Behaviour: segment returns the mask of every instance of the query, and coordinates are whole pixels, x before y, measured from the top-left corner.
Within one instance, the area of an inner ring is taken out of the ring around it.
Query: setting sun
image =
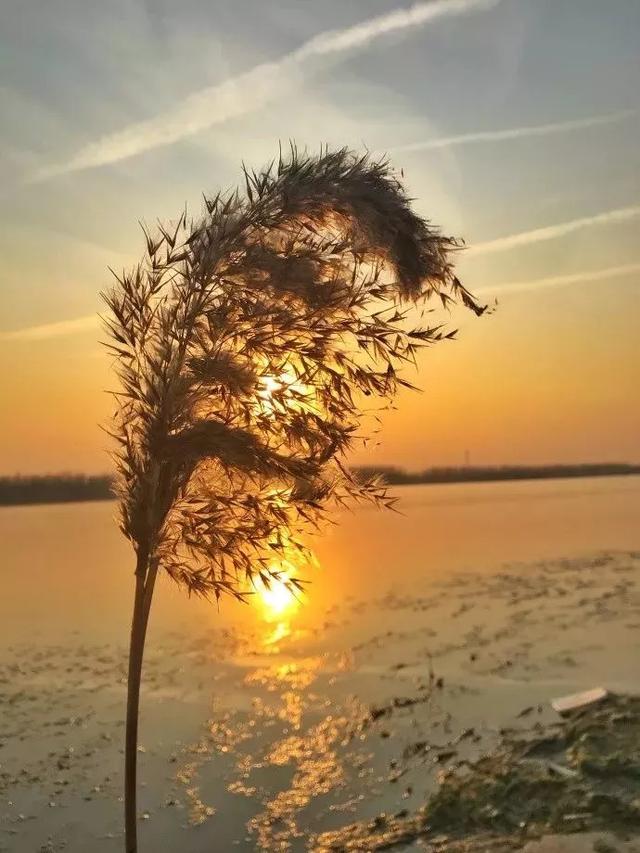
[[[290,412],[315,409],[315,397],[313,389],[303,382],[290,364],[279,370],[276,375],[266,374],[260,378],[257,396],[259,409],[263,412],[271,415],[280,414],[286,411]]]
[[[285,612],[295,609],[299,603],[287,583],[288,577],[287,573],[282,573],[279,578],[270,578],[268,585],[263,581],[259,581],[256,588],[263,609],[267,619],[278,617],[282,616]]]

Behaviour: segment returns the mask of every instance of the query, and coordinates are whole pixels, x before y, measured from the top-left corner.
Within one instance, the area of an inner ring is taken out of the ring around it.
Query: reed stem
[[[145,641],[149,615],[157,570],[157,566],[149,563],[147,555],[139,552],[136,570],[136,582],[130,640],[125,743],[125,847],[126,853],[137,853],[137,755],[140,687]]]

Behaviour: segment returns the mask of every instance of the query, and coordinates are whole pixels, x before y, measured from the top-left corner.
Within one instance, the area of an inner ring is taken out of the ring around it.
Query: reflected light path
[[[254,598],[261,620],[269,626],[268,631],[264,638],[263,643],[264,647],[272,647],[291,636],[291,618],[300,607],[302,603],[299,597],[297,597],[288,581],[290,576],[286,570],[281,570],[278,577],[272,577],[266,583],[261,579],[256,580]]]

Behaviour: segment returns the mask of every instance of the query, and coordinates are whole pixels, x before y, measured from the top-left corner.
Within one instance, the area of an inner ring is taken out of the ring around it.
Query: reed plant
[[[245,601],[257,584],[284,583],[295,595],[305,582],[291,567],[309,563],[307,532],[320,527],[332,505],[364,499],[388,506],[392,500],[379,480],[358,478],[346,467],[345,456],[359,437],[364,411],[391,400],[400,386],[410,386],[402,369],[415,363],[417,350],[455,335],[438,323],[426,323],[434,298],[441,308],[458,301],[479,315],[484,310],[454,275],[451,257],[460,244],[417,215],[390,163],[344,149],[308,154],[292,149],[259,172],[244,170],[243,189],[204,198],[204,215],[192,221],[184,212],[171,226],[159,225],[154,233],[145,229],[146,252],[136,268],[115,277],[115,285],[106,293],[108,342],[119,380],[113,429],[121,530],[135,548],[135,591],[130,643],[125,760],[126,853],[136,852],[136,767],[140,686],[145,638],[156,578],[161,571],[190,593],[218,601],[223,595]]]

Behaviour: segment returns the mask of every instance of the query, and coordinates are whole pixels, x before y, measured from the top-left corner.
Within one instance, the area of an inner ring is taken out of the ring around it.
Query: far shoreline
[[[640,465],[621,463],[600,463],[598,464],[527,466],[485,466],[435,467],[419,472],[409,472],[398,467],[388,466],[354,467],[355,474],[364,478],[377,477],[388,486],[396,487],[416,485],[444,485],[543,480],[559,480],[640,475]],[[26,506],[113,501],[116,497],[113,492],[113,480],[107,475],[62,475],[0,477],[0,507]]]

